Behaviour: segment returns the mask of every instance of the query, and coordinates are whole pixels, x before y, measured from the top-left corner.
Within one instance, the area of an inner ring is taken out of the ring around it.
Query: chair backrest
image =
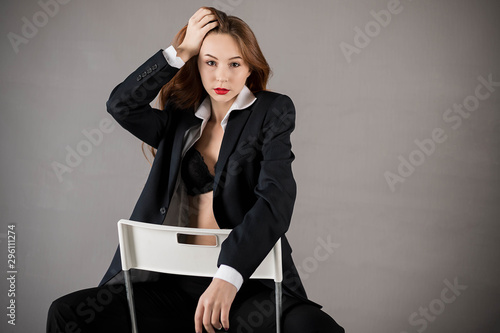
[[[220,247],[231,231],[230,229],[206,229],[160,225],[121,219],[118,224],[122,269],[127,270],[134,268],[158,272],[196,276],[213,277],[218,269],[217,262],[220,251]],[[276,282],[281,282],[283,278],[282,271],[281,239],[279,239],[269,253],[249,278],[272,279]],[[178,240],[178,235],[212,235],[216,237],[216,245],[201,245],[181,243]]]

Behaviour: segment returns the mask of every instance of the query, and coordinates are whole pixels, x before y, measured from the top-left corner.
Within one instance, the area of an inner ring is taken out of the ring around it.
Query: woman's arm
[[[242,222],[233,228],[227,239],[222,244],[217,266],[224,264],[234,268],[241,273],[245,281],[250,277],[281,236],[288,230],[296,197],[296,184],[292,172],[291,164],[295,157],[291,149],[290,136],[295,127],[295,108],[291,99],[284,94],[276,98],[267,112],[262,131],[263,142],[257,142],[256,146],[262,144],[262,156],[261,167],[257,184],[254,189],[257,199],[253,206],[245,215]]]
[[[132,73],[121,83],[113,89],[106,104],[108,112],[116,119],[119,124],[134,135],[154,148],[158,148],[164,130],[167,126],[169,115],[168,100],[163,110],[152,108],[149,104],[158,94],[161,88],[173,78],[181,66],[193,56],[199,53],[203,39],[207,33],[218,25],[214,15],[209,15],[210,11],[202,7],[190,18],[182,43],[175,50],[172,46],[167,48],[167,52],[160,50]],[[173,51],[180,52],[175,56],[169,56]]]
[[[150,58],[113,89],[106,104],[107,110],[120,125],[141,140],[145,142],[152,147],[157,148],[164,129],[168,121],[168,109],[160,110],[150,106],[151,101],[157,96],[161,88],[173,78],[180,68],[169,65],[168,59],[163,50],[159,50]]]
[[[246,213],[241,224],[234,227],[226,239],[221,245],[217,266],[227,265],[238,271],[246,282],[281,236],[288,230],[296,196],[296,184],[292,174],[291,163],[295,157],[291,150],[290,135],[295,126],[295,109],[293,103],[289,97],[284,94],[275,99],[267,113],[262,131],[263,136],[261,169],[259,175],[257,184],[254,190],[257,200],[250,210]],[[237,291],[236,287],[230,283],[219,279],[213,279],[211,284],[199,299],[195,315],[195,327],[197,332],[201,332],[202,324],[208,332],[214,332],[213,328],[229,328],[229,311]]]

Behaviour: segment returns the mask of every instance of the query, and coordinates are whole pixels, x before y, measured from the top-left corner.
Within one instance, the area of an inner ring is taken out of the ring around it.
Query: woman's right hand
[[[177,54],[185,63],[193,56],[198,55],[202,41],[207,33],[218,25],[216,17],[209,9],[201,7],[201,8],[197,10],[189,20],[184,41],[176,48]]]

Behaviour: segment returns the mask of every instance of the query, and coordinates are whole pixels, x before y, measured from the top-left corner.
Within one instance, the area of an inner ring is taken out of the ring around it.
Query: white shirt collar
[[[228,118],[231,112],[238,109],[244,109],[248,107],[253,104],[256,99],[255,95],[251,91],[245,84],[241,91],[238,95],[221,122],[221,125],[224,131],[227,124]],[[208,94],[203,101],[198,107],[194,115],[203,120],[201,127],[202,132],[207,122],[211,115],[211,106],[210,97]]]

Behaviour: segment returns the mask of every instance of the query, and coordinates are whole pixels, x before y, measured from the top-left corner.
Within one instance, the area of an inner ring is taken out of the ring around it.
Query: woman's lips
[[[229,90],[228,89],[220,88],[215,88],[214,91],[218,94],[223,95],[229,92]]]

